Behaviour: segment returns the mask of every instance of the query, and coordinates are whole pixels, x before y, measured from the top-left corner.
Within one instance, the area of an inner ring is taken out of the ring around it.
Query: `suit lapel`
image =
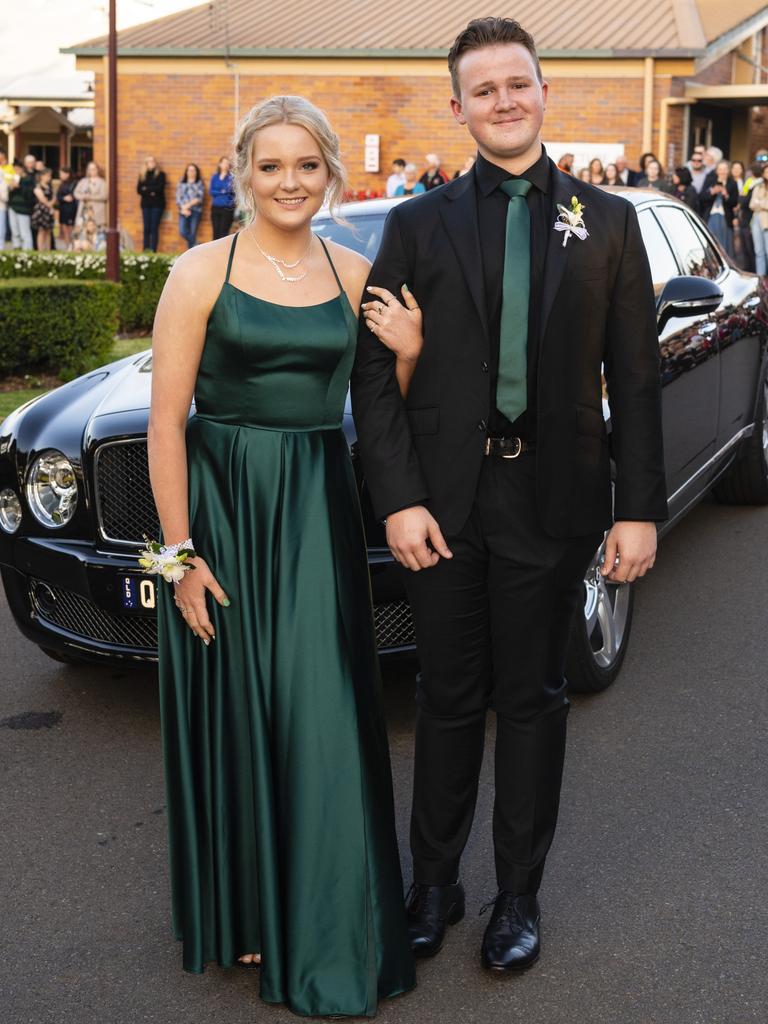
[[[447,202],[443,203],[440,213],[458,263],[467,284],[487,339],[489,334],[484,285],[483,268],[479,234],[474,170],[442,187],[442,193]]]
[[[553,225],[558,213],[557,204],[570,208],[572,196],[581,197],[580,181],[561,171],[551,161],[552,200],[551,211],[551,222],[549,226],[542,293],[542,304],[539,331],[539,346],[544,338],[551,310],[560,287],[571,249],[581,243],[570,240],[564,247],[562,243],[563,235],[554,231]]]

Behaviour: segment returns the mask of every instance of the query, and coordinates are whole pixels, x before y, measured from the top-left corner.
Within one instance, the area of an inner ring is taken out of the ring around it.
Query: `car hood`
[[[136,410],[149,410],[150,404],[152,375],[151,374],[152,361],[151,350],[130,358],[127,365],[113,364],[105,369],[111,371],[108,378],[95,396],[97,400],[91,414],[92,418],[100,416]]]

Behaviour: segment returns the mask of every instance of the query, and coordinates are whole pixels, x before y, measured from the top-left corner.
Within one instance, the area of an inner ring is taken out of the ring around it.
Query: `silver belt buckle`
[[[508,459],[514,459],[518,458],[521,454],[523,449],[523,444],[522,440],[518,437],[513,439],[516,443],[516,449],[514,453],[508,454],[502,454],[501,458]]]

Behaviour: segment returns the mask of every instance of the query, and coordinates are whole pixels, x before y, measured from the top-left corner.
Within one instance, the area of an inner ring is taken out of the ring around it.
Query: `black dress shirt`
[[[543,145],[541,155],[522,175],[514,175],[478,154],[475,166],[479,232],[484,275],[491,353],[489,368],[491,395],[491,410],[489,420],[490,436],[521,437],[534,442],[539,318],[547,244],[552,231],[553,222],[551,178],[548,157]],[[499,188],[503,182],[521,177],[529,180],[533,185],[526,198],[530,214],[530,286],[528,324],[528,405],[526,411],[513,423],[496,408],[496,392],[499,367],[500,329],[508,196]]]

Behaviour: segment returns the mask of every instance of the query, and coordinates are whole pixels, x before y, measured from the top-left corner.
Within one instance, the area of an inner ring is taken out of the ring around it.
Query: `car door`
[[[716,325],[717,359],[719,381],[715,452],[720,452],[753,421],[757,382],[762,356],[762,330],[755,314],[759,305],[756,277],[739,273],[726,264],[704,225],[686,209],[667,207],[659,208],[665,227],[674,232],[688,247],[689,273],[706,276],[716,280],[723,293],[723,301],[711,318]]]
[[[671,319],[661,331],[659,339],[660,348],[665,461],[669,496],[675,496],[715,452],[718,418],[719,384],[717,321],[707,315]],[[651,267],[657,300],[669,278],[679,275],[712,276],[712,268],[704,264],[704,247],[682,207],[670,204],[656,203],[639,210],[639,220]]]

